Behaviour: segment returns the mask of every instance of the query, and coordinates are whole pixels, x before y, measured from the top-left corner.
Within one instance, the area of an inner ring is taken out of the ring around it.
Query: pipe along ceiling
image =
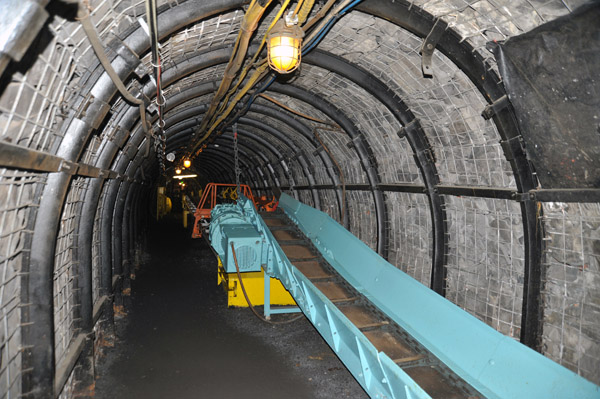
[[[318,1],[312,7],[305,41],[313,39],[310,49],[304,48],[299,69],[285,76],[268,71],[260,61],[267,54],[260,43],[272,21],[280,15],[281,3],[268,1],[202,0],[159,1],[156,20],[147,19],[144,0],[92,0],[77,4],[52,0],[7,0],[2,3],[0,55],[0,276],[0,397],[51,397],[90,377],[95,341],[111,338],[114,306],[122,305],[121,291],[129,284],[130,271],[142,262],[145,229],[155,204],[156,188],[169,180],[184,156],[192,157],[192,168],[202,182],[235,182],[233,130],[238,132],[241,180],[261,196],[281,190],[335,218],[388,261],[502,333],[529,346],[598,384],[600,364],[600,211],[597,182],[578,191],[552,190],[540,181],[541,166],[530,155],[544,140],[524,139],[517,103],[510,104],[495,53],[499,44],[573,15],[582,1],[445,1],[369,0],[332,4],[336,15],[327,26],[310,20],[329,3]],[[234,103],[235,95],[216,97],[256,79],[255,85]],[[84,23],[94,30],[110,67],[104,66]],[[124,86],[119,89],[106,71],[112,69]],[[163,159],[168,152],[176,155],[174,163]],[[72,371],[79,362],[88,373]],[[237,40],[242,25],[248,37]],[[160,45],[152,46],[154,32]],[[259,51],[255,65],[249,59]]]

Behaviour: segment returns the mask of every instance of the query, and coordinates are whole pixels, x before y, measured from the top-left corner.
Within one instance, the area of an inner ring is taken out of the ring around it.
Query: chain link
[[[155,135],[156,139],[154,143],[155,145],[155,151],[157,155],[160,169],[163,174],[166,170],[166,135],[164,131],[164,125],[165,125],[164,121],[161,117],[158,122],[158,126],[157,131]]]

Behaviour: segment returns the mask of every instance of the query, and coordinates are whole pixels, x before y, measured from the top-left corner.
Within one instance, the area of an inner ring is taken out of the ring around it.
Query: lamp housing
[[[296,24],[292,24],[288,25],[282,18],[273,27],[267,36],[268,58],[269,66],[274,70],[281,74],[287,74],[294,71],[299,67],[301,60],[301,46],[304,33],[302,29]]]

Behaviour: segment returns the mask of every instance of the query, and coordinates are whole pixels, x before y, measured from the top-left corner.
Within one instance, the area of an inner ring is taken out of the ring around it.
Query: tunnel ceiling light
[[[267,41],[268,45],[268,61],[271,68],[281,74],[287,74],[297,69],[300,64],[301,58],[301,44],[304,33],[302,29],[297,25],[298,20],[297,15],[295,16],[288,14],[285,18],[277,22],[268,35]]]
[[[166,157],[167,161],[172,162],[175,160],[175,153],[171,152],[170,153],[166,155]]]
[[[191,165],[191,161],[188,159],[184,159],[183,164],[184,168],[189,168]]]
[[[193,178],[197,177],[197,174],[190,174],[188,175],[177,175],[173,176],[173,178],[178,179],[182,179]]]
[[[182,172],[180,168],[177,168],[175,171],[175,173],[178,175],[182,173],[180,172]]]

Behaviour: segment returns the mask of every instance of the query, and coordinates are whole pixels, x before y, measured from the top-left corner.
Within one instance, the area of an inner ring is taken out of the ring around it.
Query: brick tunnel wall
[[[500,144],[503,134],[494,120],[485,120],[480,114],[490,101],[483,85],[442,46],[433,54],[434,78],[422,78],[420,49],[424,34],[415,26],[406,26],[370,12],[381,2],[366,1],[364,6],[345,15],[317,47],[322,57],[312,56],[289,83],[297,92],[274,86],[259,97],[238,125],[246,156],[242,159],[265,174],[272,185],[277,177],[283,190],[343,222],[340,185],[332,186],[335,178],[344,183],[348,229],[375,250],[386,253],[388,261],[427,286],[431,286],[433,263],[440,259],[446,273],[442,288],[447,298],[502,333],[517,340],[521,338],[527,239],[521,204],[515,200],[439,194],[441,220],[433,223],[431,193],[372,188],[379,186],[423,186],[433,179],[441,186],[518,190],[515,172]],[[103,266],[116,260],[106,250],[107,222],[114,214],[112,198],[122,198],[113,187],[153,186],[156,181],[156,152],[147,141],[132,139],[140,128],[138,122],[128,122],[134,109],[115,94],[101,97],[110,111],[85,139],[75,161],[120,170],[131,179],[107,180],[91,193],[97,178],[77,176],[70,179],[60,205],[52,261],[53,365],[59,370],[82,332],[80,298],[82,263],[79,237],[86,221],[91,221],[89,258],[93,304],[99,308],[107,292],[103,291]],[[0,141],[65,158],[64,149],[78,119],[85,118],[90,96],[102,96],[101,67],[72,11],[52,1],[48,7],[50,18],[21,63],[11,63],[2,75],[0,90]],[[600,208],[597,203],[539,203],[544,248],[538,259],[542,278],[539,351],[595,383],[600,383]],[[0,310],[0,398],[19,397],[39,370],[30,368],[23,357],[29,320],[30,272],[38,217],[49,178],[57,174],[4,166],[0,170]],[[497,63],[485,44],[521,34],[571,11],[580,3],[559,1],[454,1],[410,1],[410,15],[431,22],[438,18],[449,24],[448,31],[457,46],[464,46],[485,72],[497,77]],[[167,103],[205,84],[218,85],[226,64],[213,53],[233,45],[244,11],[233,4],[230,9],[179,25],[161,41],[165,72],[177,77],[164,88]],[[144,13],[144,1],[91,0],[92,19],[112,58],[119,52],[118,44],[134,34]],[[419,125],[430,154],[430,175],[425,179],[409,136],[398,134],[404,124],[384,102],[384,94],[403,104]],[[211,102],[211,90],[173,104],[164,114],[173,137],[198,123],[189,118],[179,121],[177,116]],[[123,77],[132,92],[152,92],[150,53],[145,49],[138,66]],[[215,164],[221,150],[231,152],[231,138],[228,132],[219,139],[220,147],[208,147],[204,163],[222,168],[222,175],[197,167],[208,179],[218,180],[231,175],[230,166]],[[351,73],[363,73],[386,86],[385,93],[352,79]],[[444,256],[440,258],[434,237],[435,223],[443,225]],[[257,189],[269,192],[254,172],[244,171],[243,179]],[[64,398],[72,395],[78,380],[71,374],[65,380]],[[194,2],[160,2],[162,14]],[[195,62],[200,63],[212,54],[215,61],[176,75]],[[123,262],[136,262],[130,247],[123,249]],[[263,148],[261,159],[252,153],[253,146]],[[110,232],[120,231],[124,223],[116,221]],[[86,210],[86,201],[95,201],[91,211]],[[263,22],[257,31],[264,33],[268,23]],[[177,152],[185,141],[172,147]],[[273,99],[287,108],[275,106]]]

